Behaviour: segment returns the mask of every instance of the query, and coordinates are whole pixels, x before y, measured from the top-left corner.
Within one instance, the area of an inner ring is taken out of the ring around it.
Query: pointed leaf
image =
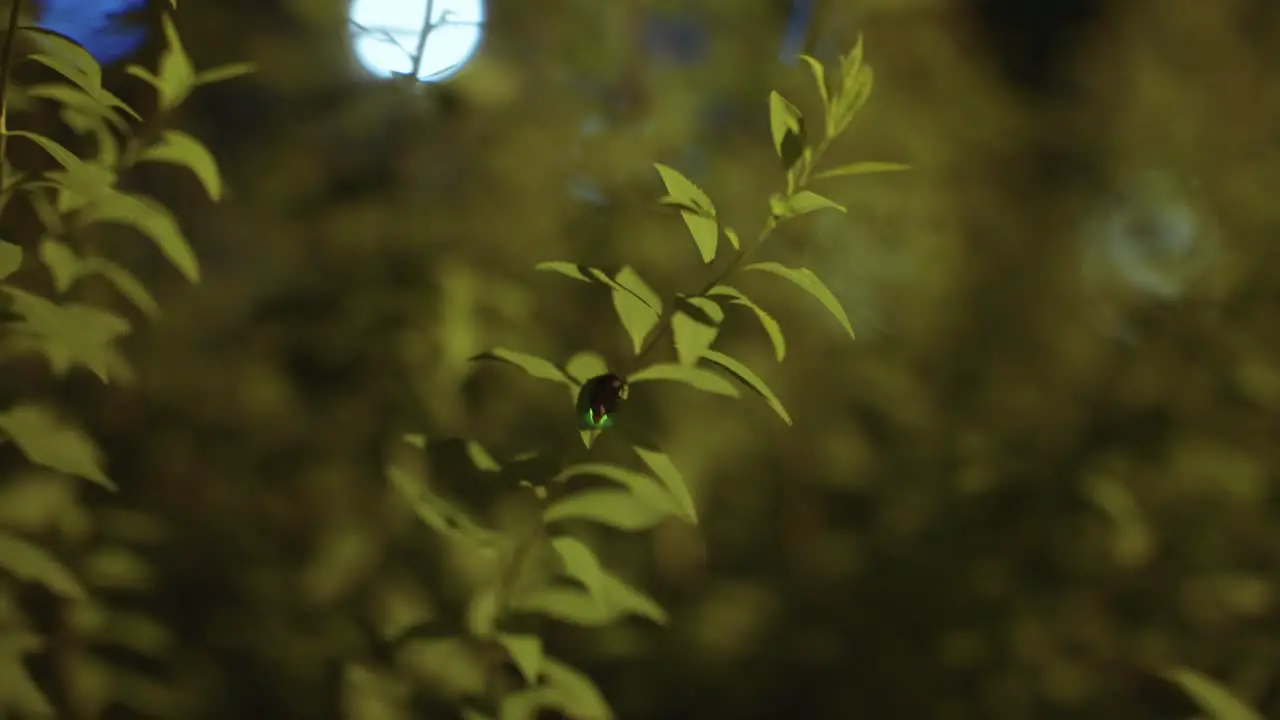
[[[22,247],[5,241],[0,240],[0,280],[10,276],[20,268],[24,254]]]
[[[58,418],[49,408],[37,405],[19,405],[0,413],[0,431],[9,436],[20,451],[33,464],[67,474],[86,479],[113,491],[117,489],[101,469],[99,448],[85,433]]]
[[[682,210],[681,215],[686,225],[689,230],[701,257],[704,263],[711,263],[716,257],[718,243],[719,227],[717,222],[713,217],[709,217],[686,210]]]
[[[542,669],[544,654],[542,639],[538,635],[501,633],[497,636],[498,641],[506,651],[526,682],[532,685],[537,683]]]
[[[98,308],[77,303],[56,304],[43,297],[12,287],[0,287],[3,292],[12,298],[11,312],[23,319],[12,325],[6,349],[11,352],[40,354],[47,358],[56,374],[62,375],[75,366],[87,367],[105,382],[110,382],[109,375],[122,373],[123,359],[117,346],[117,341],[131,330],[131,324],[124,318]]]
[[[630,292],[647,305],[657,314],[661,315],[663,308],[663,302],[657,294],[641,277],[631,266],[623,266],[614,278],[618,285]]]
[[[589,380],[609,372],[606,360],[599,354],[588,350],[574,354],[566,364],[565,369],[567,375],[579,385],[584,384]]]
[[[502,467],[488,452],[484,447],[477,442],[473,441],[467,441],[465,445],[465,452],[472,463],[477,469],[486,472],[500,472]]]
[[[824,111],[828,111],[830,106],[829,90],[825,76],[825,69],[821,62],[809,55],[802,54],[798,57],[807,64],[812,74],[820,96],[823,105]]]
[[[517,595],[510,600],[509,607],[510,611],[522,614],[539,615],[563,622],[589,628],[604,627],[626,616],[625,612],[618,611],[600,602],[598,598],[581,588],[574,586],[553,585]]]
[[[732,228],[724,225],[723,230],[726,238],[734,249],[735,250],[741,250],[741,242],[738,233]]]
[[[197,74],[196,82],[199,86],[223,82],[251,74],[257,71],[256,65],[252,63],[233,63],[219,66],[202,71]]]
[[[1164,674],[1167,679],[1181,687],[1202,711],[1208,715],[1207,720],[1263,720],[1262,715],[1248,706],[1215,680],[1188,668],[1177,668]]]
[[[587,273],[588,269],[583,266],[564,261],[549,261],[537,263],[534,270],[558,273],[565,276],[585,282],[593,282],[592,278]]]
[[[49,718],[58,716],[56,710],[30,675],[27,667],[26,656],[44,649],[44,640],[32,634],[10,630],[0,636],[0,678],[5,678],[5,682],[0,686],[0,707],[15,713],[18,717]]]
[[[190,58],[185,50],[176,27],[170,15],[166,14],[162,18],[163,31],[166,41],[166,48],[159,59],[157,77],[157,87],[160,111],[169,111],[181,104],[196,86],[196,73]]]
[[[628,489],[637,501],[671,515],[681,515],[681,510],[675,503],[671,494],[658,481],[646,474],[615,465],[604,463],[582,463],[572,465],[564,469],[554,478],[553,482],[562,483],[573,477],[584,476],[595,476],[614,482]]]
[[[810,270],[806,268],[791,269],[775,262],[763,262],[746,266],[743,270],[752,270],[770,273],[788,280],[813,296],[835,317],[850,336],[854,338],[855,334],[847,315],[837,299],[820,279]]]
[[[812,175],[813,180],[847,176],[906,171],[911,169],[910,165],[900,163],[873,161],[862,161],[841,166]]]
[[[615,309],[624,329],[630,337],[635,353],[639,354],[643,349],[645,340],[649,334],[659,323],[659,315],[650,307],[632,293],[622,288],[615,288],[612,292],[612,298]]]
[[[777,397],[762,379],[761,379],[747,367],[735,359],[717,351],[708,351],[704,356],[705,360],[715,363],[734,375],[741,381],[762,397],[766,402],[788,425],[792,425],[792,420],[788,412]]]
[[[843,212],[848,212],[845,207],[828,198],[806,190],[802,190],[789,197],[779,197],[772,202],[773,214],[780,218],[785,218],[797,216],[823,209],[834,209]]]
[[[80,258],[67,244],[46,237],[41,243],[38,251],[42,262],[50,272],[56,292],[60,294],[65,293],[83,273],[83,265]]]
[[[641,500],[635,495],[622,489],[610,488],[598,488],[579,491],[558,499],[549,505],[542,516],[545,524],[574,520],[593,522],[629,532],[637,532],[653,528],[673,513],[666,509],[655,507]]]
[[[95,203],[85,210],[85,222],[111,222],[133,227],[153,241],[160,251],[190,282],[200,282],[200,272],[198,260],[172,212],[159,203],[148,197],[120,192],[113,192],[110,197]]]
[[[703,391],[729,397],[740,397],[740,393],[733,385],[717,374],[700,368],[684,366],[676,363],[660,363],[645,368],[629,376],[627,380],[630,384],[653,381],[672,381],[682,383]]]
[[[83,276],[100,276],[110,283],[122,295],[143,313],[154,320],[162,315],[158,303],[151,293],[132,273],[121,266],[103,258],[92,257],[83,259]]]
[[[217,161],[205,145],[193,136],[177,131],[165,130],[158,141],[146,149],[140,156],[140,161],[147,161],[172,164],[187,168],[195,175],[213,201],[221,201],[223,194],[223,184]]]
[[[615,611],[642,617],[661,625],[669,623],[669,616],[665,610],[649,596],[610,573],[604,572],[600,580],[602,601],[605,606],[611,608]]]
[[[593,597],[600,598],[604,570],[593,550],[578,539],[567,536],[561,536],[551,539],[552,547],[560,557],[565,575],[582,584]]]
[[[784,153],[784,143],[789,135],[802,136],[802,116],[798,108],[776,91],[772,91],[769,99],[770,113],[770,127],[774,148],[781,158]],[[798,138],[803,142],[803,137]]]
[[[531,376],[537,378],[566,384],[572,386],[572,381],[566,376],[564,372],[548,361],[531,355],[502,348],[496,348],[472,357],[471,361],[497,361],[512,365],[522,370]]]
[[[654,165],[660,175],[668,193],[668,197],[673,203],[690,209],[700,214],[712,217],[716,214],[715,208],[711,200],[704,192],[681,173],[673,168],[662,164]]]
[[[100,65],[93,56],[77,42],[61,34],[41,28],[27,26],[18,28],[18,33],[31,41],[37,53],[54,58],[69,71],[61,73],[74,82],[100,86],[102,77]]]
[[[545,698],[542,707],[549,710],[557,711],[563,716],[577,720],[614,720],[615,715],[601,691],[587,675],[554,658],[546,658],[544,665],[544,672],[547,689],[554,691]]]
[[[680,365],[694,366],[698,359],[714,342],[719,333],[719,326],[724,317],[724,310],[714,301],[704,297],[693,297],[682,300],[684,307],[674,313],[671,320],[674,345]]]
[[[21,580],[39,583],[58,595],[67,599],[80,600],[87,598],[87,593],[72,571],[59,560],[40,547],[21,537],[0,532],[0,570]]]
[[[732,297],[731,303],[746,307],[752,311],[767,334],[774,349],[775,355],[779,363],[784,360],[786,352],[786,342],[779,323],[768,313],[743,293],[735,288],[723,285],[719,285],[708,291],[708,295]]]
[[[682,511],[683,517],[694,524],[698,522],[697,511],[691,495],[681,473],[666,454],[656,451],[633,445],[633,449],[654,475],[662,481],[673,497],[677,505]]]

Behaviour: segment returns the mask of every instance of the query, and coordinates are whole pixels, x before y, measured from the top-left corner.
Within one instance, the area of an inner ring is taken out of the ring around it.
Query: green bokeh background
[[[790,350],[780,365],[750,315],[732,310],[720,346],[767,378],[796,420],[788,429],[763,404],[662,389],[628,402],[693,486],[703,524],[695,529],[673,522],[648,535],[594,537],[611,566],[655,595],[673,614],[668,629],[630,622],[601,632],[552,627],[549,647],[596,677],[622,718],[1130,719],[1181,720],[1194,713],[1149,670],[1183,663],[1225,680],[1269,715],[1280,716],[1278,468],[1280,464],[1280,276],[1276,269],[1280,47],[1276,15],[1251,2],[1116,2],[1070,48],[1060,89],[1038,96],[1012,88],[965,6],[945,0],[826,6],[810,45],[828,60],[863,34],[877,84],[867,108],[831,154],[833,164],[865,159],[910,162],[913,172],[833,181],[825,191],[850,210],[792,222],[765,247],[767,258],[814,268],[846,305],[859,337],[852,343],[812,299],[766,277],[740,285],[781,320]],[[655,161],[683,167],[693,146],[706,157],[698,180],[744,237],[760,226],[781,176],[768,139],[767,96],[776,87],[808,113],[817,107],[807,72],[776,61],[783,16],[764,0],[705,0],[696,11],[712,30],[711,53],[697,68],[667,66],[641,52],[637,22],[657,1],[491,0],[484,49],[450,84],[422,87],[367,81],[353,63],[342,2],[183,0],[175,20],[198,66],[253,60],[258,76],[201,91],[174,122],[207,142],[223,162],[231,197],[212,207],[179,171],[153,170],[136,181],[176,208],[205,266],[206,282],[189,289],[142,249],[132,261],[159,289],[167,318],[134,339],[138,387],[102,389],[81,378],[57,390],[102,439],[120,495],[73,504],[68,487],[15,474],[0,487],[0,523],[45,537],[100,587],[96,609],[64,608],[31,587],[10,594],[51,633],[50,650],[29,663],[51,696],[75,699],[106,685],[136,712],[175,718],[450,718],[446,695],[476,684],[480,658],[425,641],[392,652],[376,638],[424,618],[455,622],[471,591],[493,577],[493,561],[431,535],[388,490],[382,470],[388,440],[403,431],[477,440],[499,458],[578,443],[572,408],[562,390],[499,367],[475,372],[466,358],[497,345],[560,361],[589,348],[620,364],[631,354],[607,297],[585,285],[532,271],[544,259],[633,266],[663,295],[699,288],[709,276],[679,219],[659,208]],[[1155,171],[1205,220],[1194,265],[1164,267],[1181,289],[1173,300],[1153,299],[1114,267],[1091,220]],[[442,462],[431,481],[495,528],[521,515],[516,489]],[[566,189],[585,178],[612,199],[606,206],[577,200]],[[699,119],[712,102],[730,108],[731,119],[711,130]]]

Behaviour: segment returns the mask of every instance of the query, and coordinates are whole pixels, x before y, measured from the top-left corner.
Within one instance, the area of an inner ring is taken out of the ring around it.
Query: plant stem
[[[763,244],[777,227],[777,220],[771,214],[754,241],[733,257],[729,264],[702,287],[693,297],[702,296],[716,286],[722,283],[740,267],[745,260]],[[675,309],[666,308],[659,320],[657,332],[652,335],[632,361],[635,366],[631,372],[637,369],[639,364],[671,331],[671,318]],[[807,184],[810,174],[830,145],[830,138],[825,138],[815,149],[811,157],[802,168],[795,183],[795,190],[799,190]]]
[[[539,522],[535,522],[529,532],[517,542],[509,562],[503,569],[496,586],[494,603],[495,623],[504,615],[524,565],[539,539],[543,536],[543,525]],[[777,219],[771,214],[753,242],[744,248],[720,271],[704,284],[695,296],[702,296],[725,280],[739,268],[747,257],[753,254],[768,238],[777,227]],[[490,668],[486,684],[486,695],[494,713],[500,715],[501,707],[505,694],[502,679],[503,662],[495,662]],[[648,340],[633,360],[635,365],[652,351],[670,332],[670,320],[674,310],[667,308],[659,321],[659,328]],[[815,148],[811,157],[806,160],[796,178],[794,189],[797,190],[805,186],[814,167],[828,148],[831,138],[826,138]],[[566,460],[565,465],[571,464]]]
[[[4,41],[3,56],[0,60],[0,186],[2,194],[0,198],[0,210],[8,197],[8,177],[10,168],[7,156],[8,128],[7,124],[10,81],[16,50],[20,15],[22,0],[12,0]]]
[[[429,35],[434,29],[432,20],[434,0],[427,0],[425,13],[422,30],[419,36],[413,56],[413,65],[411,73],[413,79],[418,81],[421,70],[422,63],[425,52],[425,46]]]

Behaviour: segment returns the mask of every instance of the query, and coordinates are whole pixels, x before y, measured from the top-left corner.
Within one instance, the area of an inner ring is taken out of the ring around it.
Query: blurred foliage
[[[582,447],[563,386],[473,368],[468,359],[493,346],[517,348],[560,365],[587,348],[621,368],[635,349],[597,288],[531,269],[563,258],[615,273],[627,265],[661,297],[701,286],[706,271],[677,214],[652,202],[665,192],[652,163],[677,168],[715,199],[717,215],[736,228],[761,227],[779,175],[767,100],[775,88],[807,118],[821,114],[804,65],[777,58],[799,47],[830,68],[861,33],[877,69],[875,94],[828,161],[906,160],[913,173],[833,180],[828,194],[848,209],[788,221],[769,242],[770,261],[814,268],[846,311],[858,340],[767,271],[736,286],[785,328],[785,361],[748,306],[730,305],[716,348],[758,370],[794,423],[787,429],[768,405],[701,396],[676,386],[631,393],[626,414],[682,471],[700,526],[663,520],[646,539],[602,530],[582,534],[609,567],[666,608],[667,629],[626,622],[590,632],[551,622],[539,626],[546,649],[595,680],[620,717],[1192,718],[1198,701],[1235,713],[1210,676],[1267,716],[1280,716],[1276,474],[1280,376],[1276,259],[1280,14],[1266,1],[1085,3],[1093,13],[1046,23],[993,0],[814,1],[801,34],[786,2],[491,2],[483,51],[447,85],[370,82],[353,63],[343,2],[182,2],[173,17],[197,68],[250,59],[260,73],[196,93],[164,119],[207,144],[224,172],[226,201],[211,209],[203,187],[166,163],[138,163],[121,191],[153,195],[172,209],[202,264],[193,288],[127,227],[77,228],[77,251],[130,270],[164,313],[119,342],[136,382],[105,386],[77,367],[55,382],[43,365],[11,360],[3,385],[8,424],[75,418],[100,445],[116,495],[26,465],[41,453],[14,441],[0,500],[6,543],[0,694],[30,703],[38,690],[70,718],[99,715],[70,701],[113,690],[117,713],[172,717],[451,717],[451,697],[474,691],[495,657],[439,638],[467,627],[469,598],[492,582],[497,556],[433,533],[383,474],[388,458],[413,463],[448,506],[501,534],[520,530],[534,513],[520,479],[537,488],[561,468],[532,449]],[[36,92],[45,71],[28,65],[12,95],[13,126],[45,135],[88,157],[95,146]],[[29,294],[49,297],[57,280],[35,264],[46,218],[8,204],[4,239],[27,250],[8,279]],[[126,105],[148,108],[151,90],[121,68],[106,67],[103,83]],[[85,305],[124,313],[107,274],[84,271]],[[50,167],[38,146],[13,136],[8,158],[22,170]],[[167,45],[157,29],[140,50],[150,68]],[[399,440],[408,431],[434,441],[425,457]]]

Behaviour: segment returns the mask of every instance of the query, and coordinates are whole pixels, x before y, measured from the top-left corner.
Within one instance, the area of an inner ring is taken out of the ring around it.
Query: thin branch
[[[3,56],[0,60],[0,186],[7,186],[9,171],[7,152],[8,126],[7,127],[10,81],[16,50],[22,0],[12,0],[9,16],[9,23],[5,34]]]
[[[414,80],[418,79],[425,51],[425,48],[428,37],[434,29],[432,18],[434,7],[434,0],[427,0],[423,25],[418,38],[416,49],[412,57],[413,62],[411,76]]]

